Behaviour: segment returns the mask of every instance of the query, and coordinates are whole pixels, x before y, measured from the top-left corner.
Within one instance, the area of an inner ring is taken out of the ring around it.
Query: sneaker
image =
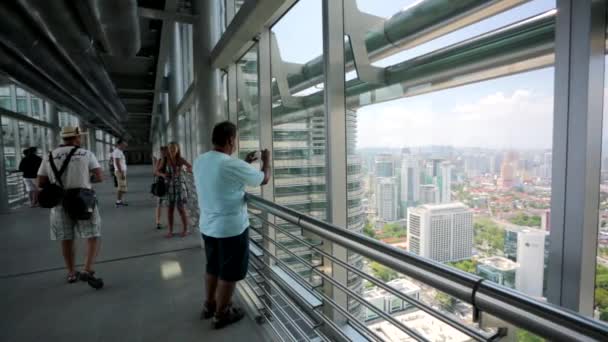
[[[125,207],[129,205],[125,202],[121,202],[117,201],[115,204],[116,208],[123,206],[124,207]]]
[[[94,276],[95,272],[93,271],[88,272],[84,271],[79,274],[79,279],[88,283],[91,287],[95,289],[99,289],[103,288],[104,284],[103,280]]]
[[[237,322],[244,318],[245,314],[243,309],[236,307],[229,307],[222,313],[216,313],[213,318],[212,325],[214,329],[220,329],[224,327]]]
[[[159,230],[163,229],[163,226],[161,224],[157,224],[156,227],[157,230]]]
[[[201,312],[200,319],[202,320],[206,320],[214,317],[214,315],[216,307],[215,303],[211,304],[207,302],[205,302],[203,306],[203,310]]]

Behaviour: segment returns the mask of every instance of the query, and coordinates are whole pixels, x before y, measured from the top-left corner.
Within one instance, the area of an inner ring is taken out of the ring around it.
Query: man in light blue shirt
[[[213,318],[213,327],[218,329],[238,321],[244,317],[243,309],[232,306],[231,299],[237,281],[244,279],[247,273],[249,253],[249,221],[245,199],[245,187],[266,185],[270,176],[269,151],[265,150],[261,153],[262,166],[260,171],[249,164],[256,160],[255,152],[250,153],[244,161],[231,157],[236,150],[237,128],[233,123],[227,121],[215,125],[212,135],[214,149],[198,157],[194,162],[194,178],[197,191],[200,213],[200,230],[204,239],[207,262],[206,274],[207,296],[200,319]]]

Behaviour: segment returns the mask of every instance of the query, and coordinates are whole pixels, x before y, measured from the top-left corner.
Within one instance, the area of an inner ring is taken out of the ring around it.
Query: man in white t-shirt
[[[111,157],[113,161],[114,168],[117,181],[117,196],[116,207],[127,206],[128,204],[123,201],[123,195],[128,191],[127,182],[127,165],[125,156],[124,151],[127,147],[127,143],[123,140],[119,140],[116,145],[116,147],[112,153]]]
[[[75,220],[67,213],[63,206],[60,204],[50,210],[51,228],[50,226],[51,239],[61,241],[63,256],[68,271],[67,282],[73,283],[79,280],[88,282],[91,287],[98,289],[103,287],[103,280],[95,277],[92,267],[98,252],[99,244],[99,239],[101,235],[101,218],[96,205],[89,220]],[[61,184],[65,190],[74,189],[92,189],[91,182],[97,183],[102,181],[102,169],[94,154],[86,149],[78,148],[73,154],[65,170],[61,175]],[[81,134],[79,127],[63,127],[61,134],[64,144],[51,152],[53,162],[57,170],[60,170],[68,156],[74,148],[80,146]],[[46,155],[38,171],[38,186],[42,188],[49,183],[58,183],[49,161],[49,155]],[[84,268],[81,273],[75,270],[75,255],[74,242],[75,238],[87,239],[87,250]]]

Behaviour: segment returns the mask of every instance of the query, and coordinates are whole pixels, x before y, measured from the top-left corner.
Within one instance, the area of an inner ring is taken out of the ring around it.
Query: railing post
[[[551,302],[589,316],[593,315],[597,242],[601,151],[604,85],[605,21],[606,1],[557,0],[555,83],[552,188],[550,247],[548,281],[548,297]]]
[[[5,162],[6,161],[4,153],[4,138],[3,140],[4,133],[0,131],[0,175],[2,176],[2,180],[0,180],[0,214],[8,213],[9,207],[8,190],[7,183],[8,177],[6,177],[7,173]]]
[[[344,0],[323,0],[323,41],[324,77],[325,119],[326,127],[326,166],[327,188],[327,218],[329,222],[341,227],[347,227],[347,164],[346,117],[344,93],[345,89],[344,46]],[[348,271],[324,258],[325,271],[341,284],[347,286]],[[343,308],[348,309],[348,295],[325,282],[324,290],[331,295],[334,301]],[[344,262],[348,261],[346,248],[324,240],[324,248],[335,257]],[[347,319],[334,311],[330,317],[339,325],[345,324]],[[328,304],[325,309],[329,309]]]

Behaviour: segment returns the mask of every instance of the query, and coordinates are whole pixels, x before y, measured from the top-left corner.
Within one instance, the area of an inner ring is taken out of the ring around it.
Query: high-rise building
[[[381,177],[376,179],[376,202],[377,214],[380,219],[386,221],[394,221],[398,220],[398,216],[397,209],[398,205],[397,192],[397,183],[395,177]]]
[[[415,205],[419,201],[420,193],[420,168],[419,161],[411,155],[404,155],[401,166],[401,199],[402,207],[405,208]]]
[[[391,154],[378,154],[375,158],[375,173],[376,177],[395,177],[395,171],[394,159]]]
[[[516,273],[519,265],[511,260],[503,257],[495,256],[478,260],[478,263],[476,267],[476,272],[480,277],[510,288],[515,289],[516,285]]]
[[[505,232],[505,248],[504,253],[507,258],[518,263],[519,265],[516,276],[516,289],[531,296],[538,297],[542,297],[545,293],[548,252],[548,232],[544,230],[539,229],[508,226]]]
[[[517,259],[520,266],[517,271],[516,282],[516,289],[528,295],[535,297],[542,297],[544,290],[544,281],[546,262],[545,264],[546,252],[546,240],[547,232],[536,229],[527,229],[522,231],[518,234],[517,251]]]
[[[440,172],[438,176],[438,187],[440,190],[440,203],[451,203],[451,182],[452,166],[449,162],[444,162],[440,164]]]
[[[438,204],[439,202],[439,196],[438,191],[436,186],[432,184],[423,184],[425,185],[420,185],[419,191],[420,195],[419,196],[419,200],[421,204]]]
[[[541,229],[545,231],[549,232],[551,228],[551,213],[550,209],[546,209],[548,210],[544,210],[541,215]]]
[[[461,203],[451,203],[449,204],[425,205],[408,209],[408,250],[413,253],[440,262],[445,262],[461,260],[471,258],[473,245],[473,213],[467,206]]]

